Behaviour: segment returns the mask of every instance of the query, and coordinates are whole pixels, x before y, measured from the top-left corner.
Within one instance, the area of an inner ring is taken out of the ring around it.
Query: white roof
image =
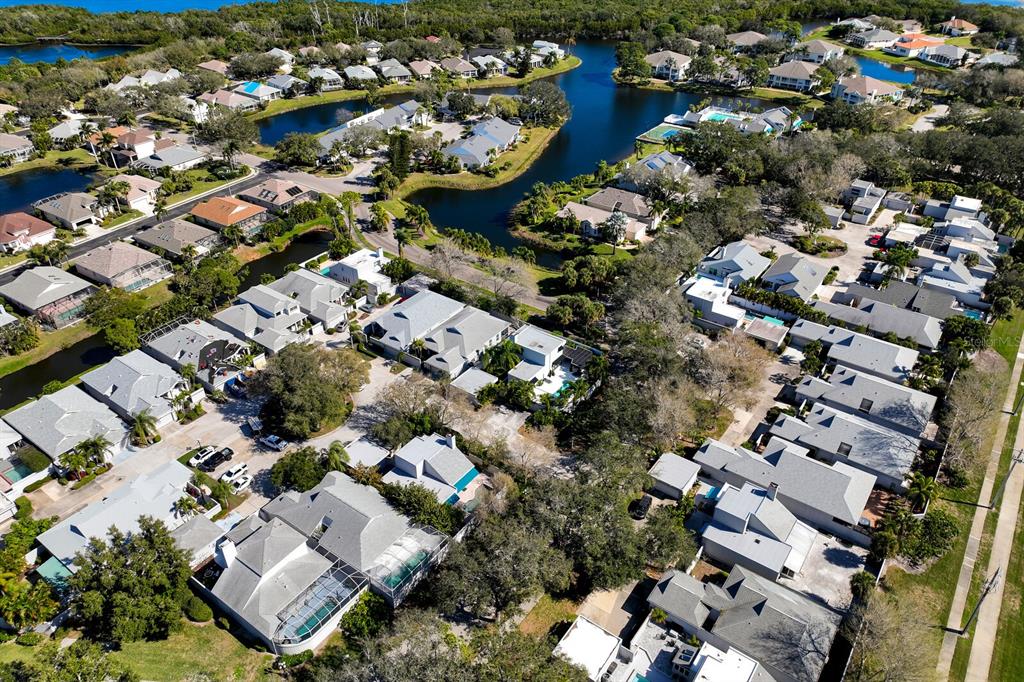
[[[513,339],[516,344],[524,348],[528,348],[544,355],[549,356],[564,346],[565,339],[552,334],[532,325],[525,325],[515,333]]]
[[[700,469],[699,464],[670,452],[662,454],[649,473],[655,480],[665,483],[684,492],[695,482]]]
[[[597,682],[615,657],[621,644],[621,640],[584,617],[579,616],[555,648],[553,654],[562,656],[571,662],[584,668],[590,680]]]

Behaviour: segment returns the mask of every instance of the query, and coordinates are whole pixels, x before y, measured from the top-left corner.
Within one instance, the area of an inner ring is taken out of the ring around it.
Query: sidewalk
[[[1009,424],[1010,416],[1009,411],[1013,410],[1016,394],[1024,364],[1024,353],[1019,351],[1015,361],[995,437],[979,495],[978,502],[972,522],[961,568],[946,624],[946,629],[940,650],[936,673],[940,680],[948,679],[956,646],[959,636],[949,630],[959,630],[961,626],[982,536],[999,462]],[[1016,439],[1021,439],[1019,430]]]

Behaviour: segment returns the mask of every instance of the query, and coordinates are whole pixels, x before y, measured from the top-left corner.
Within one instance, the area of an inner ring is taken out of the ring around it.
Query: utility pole
[[[1017,464],[1024,462],[1024,451],[1018,451],[1013,454],[1007,473],[989,504],[989,509],[994,509],[1000,500],[1008,480],[1012,474],[1014,469]]]
[[[993,588],[998,584],[1000,576],[1000,569],[998,566],[996,571],[987,582],[977,604],[976,604],[963,628],[958,632],[958,636],[964,637],[969,629],[972,623],[976,618],[982,604]]]
[[[1024,403],[1024,392],[1018,400],[1013,410],[1010,414],[1015,417],[1020,413],[1021,408]],[[1024,385],[1024,382],[1021,382],[1018,386]]]

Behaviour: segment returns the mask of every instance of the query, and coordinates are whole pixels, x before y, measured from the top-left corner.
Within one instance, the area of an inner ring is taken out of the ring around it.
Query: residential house
[[[27,137],[0,132],[0,159],[9,159],[12,164],[16,164],[29,160],[35,151],[32,141]]]
[[[769,39],[767,35],[761,33],[756,31],[743,31],[741,32],[726,34],[726,41],[732,46],[734,52],[744,52],[751,51],[761,43]]]
[[[825,666],[843,616],[829,607],[738,565],[731,571],[723,584],[702,582],[680,570],[671,570],[658,581],[648,598],[649,605],[666,613],[668,621],[678,626],[687,634],[724,652],[737,651],[754,659],[764,670],[754,668],[748,680],[770,679],[779,682],[817,682]],[[714,680],[740,680],[728,670]]]
[[[123,241],[115,241],[87,252],[73,261],[75,270],[83,276],[100,284],[131,291],[139,291],[171,277],[173,273],[169,262],[160,256]]]
[[[177,144],[157,150],[153,155],[140,159],[132,165],[155,173],[165,169],[179,171],[191,169],[208,160],[210,156],[208,152],[202,151],[189,144]]]
[[[414,60],[409,63],[409,69],[418,79],[430,79],[434,71],[442,70],[441,66],[435,62],[428,60]]]
[[[534,40],[530,48],[535,52],[545,58],[549,56],[556,60],[562,60],[565,56],[565,52],[557,43],[541,40]]]
[[[383,273],[383,268],[391,260],[384,255],[383,249],[372,250],[360,249],[337,262],[331,267],[329,272],[330,276],[351,287],[355,286],[360,280],[368,284],[368,295],[374,299],[382,294],[393,295],[396,287],[389,277]]]
[[[863,32],[875,28],[875,24],[871,21],[865,18],[850,18],[835,22],[835,26],[850,26],[850,32]]]
[[[797,45],[795,51],[787,55],[787,60],[799,60],[809,62],[820,65],[839,58],[846,54],[843,47],[835,44],[820,40],[813,40]]]
[[[36,571],[55,586],[64,587],[66,579],[76,570],[74,563],[77,554],[85,552],[92,539],[106,540],[109,529],[113,527],[127,535],[140,532],[139,519],[144,516],[161,521],[167,527],[173,529],[181,525],[188,517],[177,513],[177,505],[183,496],[199,493],[191,484],[192,470],[173,459],[148,472],[131,478],[104,497],[86,506],[39,535],[35,540],[48,558]]]
[[[83,375],[81,381],[83,387],[92,396],[105,403],[121,417],[130,422],[137,415],[145,411],[155,419],[157,428],[162,428],[174,421],[174,400],[182,394],[188,395],[192,393],[188,384],[177,371],[140,350],[134,350],[129,353],[115,358],[106,364]]]
[[[946,222],[953,221],[959,218],[976,219],[987,223],[987,217],[982,210],[983,206],[980,199],[959,195],[955,195],[950,201],[928,200],[922,207],[923,216],[934,218],[938,222]]]
[[[868,104],[877,104],[884,101],[891,102],[901,101],[904,95],[904,90],[891,83],[867,76],[853,76],[838,79],[834,84],[831,91],[831,97],[851,105]]]
[[[16,106],[4,103],[0,103],[0,119],[11,120],[16,119],[20,110]]]
[[[919,351],[840,327],[834,325],[826,326],[802,319],[793,324],[790,334],[793,345],[802,349],[810,341],[820,342],[830,362],[873,375],[886,380],[901,383],[907,379],[917,362],[919,355]]]
[[[108,84],[105,89],[115,92],[120,93],[129,88],[147,88],[179,79],[183,76],[177,69],[171,68],[164,72],[149,69],[138,77],[127,75],[121,78],[118,82]]]
[[[233,91],[243,96],[254,100],[261,105],[266,104],[283,96],[282,90],[270,85],[254,81],[246,81],[234,87]]]
[[[520,126],[509,123],[500,118],[493,118],[480,122],[473,126],[469,137],[452,143],[445,148],[442,153],[446,156],[457,159],[463,168],[468,169],[478,168],[488,165],[501,153],[511,147],[519,140]]]
[[[37,201],[31,204],[45,219],[58,226],[72,231],[100,223],[101,209],[96,198],[92,195],[80,192],[69,192],[57,194]]]
[[[383,50],[384,46],[381,42],[375,40],[371,40],[361,43],[360,45],[370,56],[379,57],[380,52]]]
[[[460,57],[448,57],[441,60],[440,67],[454,76],[465,79],[472,79],[478,76],[478,68],[473,64]]]
[[[397,304],[389,311],[368,325],[365,330],[366,334],[377,345],[393,356],[403,352],[408,352],[413,342],[424,337],[465,308],[464,304],[428,290],[419,293]]]
[[[139,244],[176,259],[184,259],[187,247],[191,247],[195,258],[200,258],[217,248],[221,241],[218,233],[192,222],[179,218],[173,218],[135,234],[133,238]]]
[[[301,268],[286,274],[279,279],[267,285],[272,290],[297,302],[302,312],[316,322],[320,323],[325,330],[336,329],[347,333],[348,314],[352,307],[346,300],[348,295],[349,288],[328,277]]]
[[[378,75],[370,67],[362,65],[352,65],[345,67],[344,72],[345,79],[357,86],[361,84],[374,83],[378,82]]]
[[[866,299],[862,299],[855,306],[819,301],[812,302],[814,308],[825,313],[829,318],[849,326],[866,328],[875,334],[883,336],[891,333],[900,338],[911,339],[924,349],[935,349],[939,346],[942,330],[941,321],[928,315],[897,307],[885,302]]]
[[[322,91],[330,91],[343,89],[345,85],[345,79],[333,69],[319,66],[315,66],[310,68],[307,72],[311,85],[314,83],[314,79],[319,79],[319,89]],[[367,70],[372,77],[366,80],[376,80],[376,75],[369,69],[365,67],[349,67],[345,69],[346,77],[351,79],[360,80],[354,76],[350,76],[348,72],[349,68],[356,68],[356,73],[365,73]]]
[[[21,211],[0,215],[0,248],[7,253],[15,253],[29,249],[33,246],[47,243],[56,238],[56,230],[55,226],[25,212]]]
[[[150,216],[154,211],[160,188],[162,187],[162,181],[151,179],[141,175],[134,175],[120,174],[111,178],[104,186],[108,186],[114,183],[125,183],[128,187],[127,193],[117,201],[125,203],[128,209],[135,210]]]
[[[375,67],[385,81],[391,83],[404,83],[409,82],[412,78],[412,73],[407,67],[400,63],[397,59],[392,58],[383,60],[377,63]]]
[[[69,119],[60,122],[46,131],[55,146],[62,148],[68,148],[72,146],[76,146],[81,142],[82,134],[82,130],[84,119]]]
[[[58,461],[61,455],[75,448],[82,442],[93,437],[101,436],[111,443],[111,456],[123,448],[127,433],[125,425],[118,416],[105,405],[94,399],[77,386],[69,386],[51,394],[45,395],[4,415],[4,420],[27,440],[52,460]]]
[[[754,247],[743,241],[736,241],[716,248],[707,255],[697,266],[697,272],[703,276],[713,278],[734,287],[741,283],[751,280],[756,280],[773,263],[770,259],[758,253]]]
[[[590,682],[599,682],[612,679],[612,675],[616,669],[616,659],[622,645],[622,640],[580,614],[576,618],[554,649],[552,655],[569,661],[577,667],[584,669]]]
[[[197,65],[197,68],[212,72],[226,77],[230,69],[230,65],[223,61],[215,59],[205,61]]]
[[[667,116],[664,122],[673,124],[695,128],[701,123],[708,122],[728,124],[743,134],[760,134],[778,137],[784,133],[798,129],[803,123],[800,116],[786,107],[778,107],[757,113],[744,111],[736,111],[716,106],[709,106],[697,111],[688,111],[682,115]]]
[[[300,94],[306,91],[309,85],[308,81],[301,79],[289,74],[277,74],[267,79],[266,84],[281,91],[282,95],[286,97],[290,95],[293,96]]]
[[[486,78],[496,76],[505,76],[508,72],[508,65],[503,61],[497,57],[491,54],[479,55],[471,58],[469,61],[476,66],[477,72],[481,77]]]
[[[776,496],[794,516],[816,529],[862,546],[870,544],[870,537],[858,527],[875,482],[874,476],[842,462],[828,463],[810,458],[806,449],[772,436],[762,455],[740,447],[733,447],[709,438],[693,457],[705,475],[717,482],[740,488],[749,483],[766,490],[775,486]]]
[[[214,314],[212,320],[213,324],[241,338],[245,338],[258,344],[270,353],[278,352],[288,345],[301,341],[307,325],[307,319],[297,301],[264,285],[257,285],[241,293],[236,304]]]
[[[116,146],[112,152],[121,158],[124,165],[129,165],[142,158],[148,157],[155,153],[157,142],[154,131],[143,128],[127,131],[117,136]]]
[[[460,495],[479,474],[475,467],[458,448],[453,435],[443,436],[435,433],[429,436],[419,436],[408,442],[394,454],[393,467],[383,478],[384,483],[403,485],[421,485],[435,494],[439,502],[453,504],[459,501]]]
[[[181,325],[149,342],[142,350],[180,372],[185,365],[190,365],[197,371],[197,377],[208,391],[222,390],[238,374],[240,357],[247,351],[247,343],[237,337],[202,320],[195,321]]]
[[[781,413],[770,429],[770,434],[807,448],[813,457],[830,462],[843,462],[873,475],[877,484],[894,491],[902,491],[920,448],[920,439],[881,426],[859,416],[842,412],[824,405],[815,405],[802,419]]]
[[[858,224],[869,224],[881,206],[886,194],[885,190],[868,181],[858,179],[853,181],[844,194],[844,198],[847,209],[845,219]]]
[[[290,52],[281,48],[275,47],[265,52],[266,55],[278,58],[282,63],[284,65],[292,65],[295,61],[295,56]]]
[[[0,286],[0,294],[24,312],[34,316],[44,325],[55,328],[62,328],[84,317],[85,302],[96,290],[95,286],[71,273],[59,268],[50,266],[38,266],[20,273],[11,282]]]
[[[980,31],[978,26],[966,20],[953,16],[949,20],[939,24],[940,31],[944,34],[956,37],[963,36],[969,36],[977,34]]]
[[[839,365],[827,380],[806,375],[796,387],[797,400],[815,405],[824,405],[868,420],[874,423],[914,438],[921,438],[928,430],[937,400],[935,396]]]
[[[657,230],[664,212],[655,212],[650,200],[641,194],[614,187],[606,187],[583,199],[582,203],[588,206],[609,211],[619,211],[632,218],[645,224],[652,230]]]
[[[918,59],[927,63],[953,69],[963,66],[968,62],[972,55],[965,49],[955,45],[945,44],[924,48],[918,55]]]
[[[1019,55],[1000,51],[998,52],[991,52],[984,55],[974,63],[974,68],[996,67],[1001,68],[1009,68],[1017,65],[1019,61]]]
[[[939,291],[950,294],[963,306],[986,310],[990,304],[983,300],[987,278],[975,276],[963,262],[959,260],[943,265],[936,265],[922,272],[917,281],[922,287]]]
[[[679,156],[667,151],[662,151],[649,154],[633,164],[633,168],[642,169],[643,174],[664,174],[674,179],[682,179],[694,171],[693,166]],[[621,175],[616,180],[617,184],[624,189],[635,192],[641,188]]]
[[[320,57],[322,50],[318,46],[312,45],[310,46],[305,46],[298,49],[298,54],[307,59],[315,59]]]
[[[651,66],[653,75],[656,78],[674,82],[681,80],[685,77],[686,72],[692,59],[688,56],[680,53],[668,50],[662,50],[645,56],[645,62]]]
[[[212,93],[208,92],[203,93],[197,97],[197,101],[203,102],[207,104],[211,107],[220,106],[232,110],[242,112],[255,111],[259,106],[258,100],[235,91],[231,90],[220,89]]]
[[[481,360],[484,352],[504,339],[510,327],[509,322],[471,306],[467,306],[423,337],[425,352],[429,354],[422,365],[436,374],[454,379],[458,377],[461,373]]]
[[[687,496],[690,491],[697,483],[697,477],[700,471],[700,466],[694,462],[671,452],[667,452],[662,454],[649,471],[649,475],[654,481],[653,490],[672,499],[679,500]]]
[[[252,238],[261,233],[264,223],[271,218],[266,208],[232,197],[213,197],[195,206],[190,212],[197,223],[223,231],[227,228],[237,229],[245,240]]]
[[[767,83],[768,87],[806,92],[815,89],[820,80],[816,73],[819,67],[816,63],[799,60],[795,60],[783,63],[770,69]]]
[[[917,57],[924,49],[943,44],[943,39],[933,38],[923,34],[904,34],[892,45],[884,48],[883,52],[901,57],[912,58]]]
[[[886,29],[874,28],[869,30],[849,34],[846,39],[846,42],[856,47],[864,49],[879,49],[890,47],[898,41],[900,35]]]
[[[261,183],[239,194],[239,198],[255,205],[263,207],[279,214],[287,212],[299,204],[310,201],[317,201],[320,193],[313,189],[290,180],[273,178],[269,178]]]
[[[344,140],[350,130],[361,125],[368,125],[385,133],[389,133],[395,130],[410,130],[417,126],[426,126],[431,120],[430,110],[414,100],[409,100],[395,106],[386,108],[379,108],[368,113],[354,118],[333,128],[319,138],[321,148],[326,154],[330,154],[336,140]]]
[[[766,489],[745,482],[740,488],[727,483],[716,491],[712,500],[714,507],[709,522],[701,529],[701,542],[708,557],[729,567],[738,566],[773,581],[794,577],[801,572],[817,537],[817,531],[794,516],[778,498],[778,486],[770,486]]]
[[[743,321],[746,313],[744,309],[728,302],[732,292],[728,285],[713,279],[694,276],[685,281],[682,286],[684,298],[692,305],[696,313],[695,324],[714,329],[737,329]]]
[[[826,269],[807,258],[794,253],[790,253],[779,257],[762,276],[762,281],[766,288],[779,293],[799,298],[805,301],[811,300],[818,288],[822,283],[826,274]]]
[[[846,296],[853,306],[858,306],[864,301],[877,301],[900,308],[923,314],[929,317],[943,320],[953,315],[963,313],[956,306],[956,299],[947,293],[926,289],[909,282],[895,280],[889,282],[885,288],[879,289],[862,284],[854,283],[847,286]]]
[[[611,211],[583,204],[574,201],[570,201],[556,213],[556,217],[563,218],[573,217],[579,224],[582,235],[590,239],[611,241],[611,235],[606,234],[603,227],[616,211]],[[625,228],[617,243],[641,240],[647,236],[646,232],[647,228],[646,224],[627,216],[621,212],[617,212],[624,216]]]
[[[532,325],[524,325],[514,333],[512,340],[520,348],[522,360],[508,373],[508,377],[536,385],[534,390],[540,390],[556,372],[566,352],[566,340]]]

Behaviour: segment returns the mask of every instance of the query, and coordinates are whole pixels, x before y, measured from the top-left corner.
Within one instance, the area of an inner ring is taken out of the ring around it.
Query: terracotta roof
[[[118,140],[123,135],[131,131],[130,129],[124,126],[115,126],[113,127],[103,129],[94,133],[89,137],[89,141],[95,144],[101,140],[104,133],[108,133]]]
[[[232,197],[215,197],[194,207],[191,214],[220,226],[232,225],[267,211],[266,209]]]
[[[953,18],[941,25],[951,28],[971,30],[976,30],[980,27],[963,19],[957,18]]]
[[[23,236],[30,236],[50,231],[54,231],[55,227],[51,224],[24,212],[15,212],[7,214],[0,215],[0,244],[7,244]]]
[[[220,60],[213,59],[199,64],[196,67],[225,75],[229,69],[229,64]]]

